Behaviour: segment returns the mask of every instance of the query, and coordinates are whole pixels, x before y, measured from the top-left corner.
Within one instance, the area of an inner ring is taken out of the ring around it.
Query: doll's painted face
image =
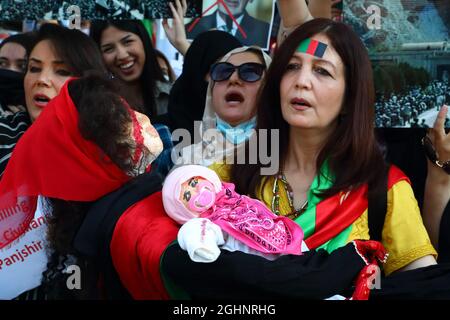
[[[201,213],[212,207],[215,202],[216,196],[214,185],[209,181],[200,176],[196,176],[184,182],[181,186],[180,199],[187,209],[193,212]]]
[[[156,129],[152,125],[148,117],[143,114],[130,109],[132,120],[130,134],[136,146],[132,151],[133,171],[129,174],[132,176],[137,176],[147,171],[150,165],[159,155],[163,149],[163,144]]]

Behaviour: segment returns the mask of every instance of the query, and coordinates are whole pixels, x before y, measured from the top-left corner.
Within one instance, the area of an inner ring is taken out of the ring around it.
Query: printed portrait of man
[[[270,29],[270,23],[251,15],[248,11],[247,5],[253,2],[258,5],[264,2],[269,3],[273,11],[272,0],[224,0],[218,2],[218,4],[212,13],[204,16],[196,24],[194,19],[186,27],[188,39],[193,39],[200,33],[213,29],[225,31],[233,35],[245,45],[257,45],[263,48],[267,47]],[[230,12],[243,31],[239,30],[238,26],[232,19],[228,13],[223,3],[227,6]]]

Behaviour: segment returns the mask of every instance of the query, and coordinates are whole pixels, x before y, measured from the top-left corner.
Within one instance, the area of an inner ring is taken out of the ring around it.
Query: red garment
[[[364,213],[368,206],[368,201],[367,196],[368,188],[368,184],[364,184],[348,193],[339,193],[320,202],[316,208],[316,224],[314,233],[304,240],[309,249],[315,249],[336,236],[360,217]],[[400,181],[404,180],[410,183],[408,178],[396,165],[391,165],[388,174],[388,191],[395,184]]]
[[[122,283],[134,299],[168,299],[169,296],[164,286],[160,273],[160,260],[161,256],[170,243],[176,239],[179,227],[177,223],[168,216],[164,210],[161,192],[156,192],[133,205],[121,216],[114,230],[110,246],[112,260],[115,268],[120,278]]]
[[[70,80],[65,83],[58,96],[51,100],[39,117],[25,133],[17,144],[0,183],[0,249],[21,236],[27,228],[34,215],[38,195],[54,198],[76,201],[92,201],[120,187],[130,178],[123,172],[93,143],[84,139],[78,129],[78,112],[69,95],[68,86]]]

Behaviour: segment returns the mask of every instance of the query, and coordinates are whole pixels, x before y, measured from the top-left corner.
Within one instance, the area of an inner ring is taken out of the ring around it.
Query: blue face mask
[[[250,138],[253,132],[252,129],[254,129],[256,125],[256,117],[254,117],[248,121],[240,124],[234,127],[229,124],[221,119],[217,115],[216,120],[217,118],[216,125],[218,130],[225,136],[227,140],[236,145],[240,144],[244,142]]]

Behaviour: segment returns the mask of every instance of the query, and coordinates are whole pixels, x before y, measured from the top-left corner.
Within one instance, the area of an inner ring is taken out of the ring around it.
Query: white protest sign
[[[0,300],[13,299],[22,293],[40,285],[43,271],[47,268],[47,257],[45,247],[45,241],[47,226],[42,211],[41,201],[38,201],[38,207],[34,218],[30,224],[25,235],[11,245],[0,250]]]

